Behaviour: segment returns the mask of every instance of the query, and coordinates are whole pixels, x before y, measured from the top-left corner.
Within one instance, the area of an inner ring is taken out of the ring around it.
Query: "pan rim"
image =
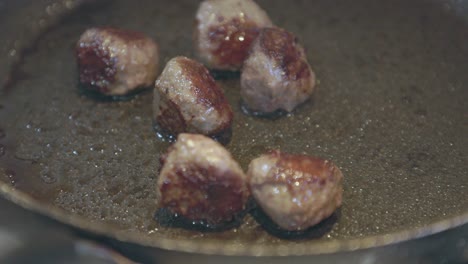
[[[344,253],[359,250],[363,250],[386,246],[406,241],[419,239],[461,226],[468,223],[468,211],[447,219],[440,220],[428,225],[390,233],[343,240],[328,240],[306,245],[297,244],[292,247],[280,245],[239,244],[225,241],[221,244],[215,240],[202,243],[194,241],[162,237],[156,239],[143,237],[133,232],[123,231],[119,232],[100,221],[91,223],[90,219],[79,215],[73,215],[65,210],[52,205],[43,203],[26,193],[16,189],[5,182],[0,181],[0,196],[23,208],[55,220],[64,225],[97,235],[123,242],[151,248],[197,254],[252,257],[300,256],[310,256],[322,254]]]

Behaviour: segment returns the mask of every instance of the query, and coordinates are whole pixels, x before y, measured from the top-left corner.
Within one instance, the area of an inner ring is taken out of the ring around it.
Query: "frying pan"
[[[387,257],[406,249],[405,256],[433,250],[443,242],[451,241],[463,249],[468,219],[467,134],[468,64],[468,5],[466,1],[445,1],[405,0],[383,1],[362,0],[350,1],[258,1],[275,23],[297,34],[320,81],[314,97],[291,114],[275,119],[259,118],[246,115],[240,111],[239,80],[231,77],[218,80],[235,112],[232,138],[227,147],[245,170],[251,159],[267,150],[277,148],[287,152],[312,154],[333,160],[344,172],[344,204],[334,215],[317,226],[301,234],[278,232],[257,208],[251,211],[240,226],[221,232],[200,232],[196,230],[162,225],[153,218],[156,208],[155,187],[160,155],[170,144],[157,138],[152,128],[151,92],[143,92],[128,100],[109,102],[86,96],[79,90],[73,48],[80,34],[87,28],[98,25],[108,25],[142,31],[157,40],[161,47],[162,65],[177,54],[193,57],[191,34],[197,1],[106,1],[68,1],[0,1],[1,55],[0,74],[3,85],[0,97],[0,192],[2,196],[21,206],[52,218],[83,232],[106,238],[116,247],[129,252],[145,252],[153,260],[229,261],[273,262],[284,258],[256,258],[252,256],[288,256],[297,261],[364,260],[372,264],[383,251]],[[226,256],[244,256],[237,259]]]

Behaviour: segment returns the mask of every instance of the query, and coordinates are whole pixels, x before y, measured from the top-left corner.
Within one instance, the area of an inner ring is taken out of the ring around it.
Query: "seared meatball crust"
[[[269,113],[281,110],[290,112],[309,98],[314,90],[315,82],[315,75],[307,61],[306,54],[303,47],[299,43],[296,37],[291,33],[283,29],[277,28],[266,28],[261,30],[260,34],[253,44],[248,57],[243,66],[241,77],[241,97],[246,107],[252,112]]]
[[[212,136],[219,134],[231,128],[233,114],[232,110],[222,90],[217,84],[208,71],[203,65],[191,59],[184,57],[176,57],[168,62],[165,68],[155,84],[153,105],[154,119],[158,126],[168,133],[175,135],[185,132],[190,133],[197,133]]]
[[[274,26],[264,10],[259,7],[253,0],[205,0],[200,5],[196,15],[195,28],[193,36],[195,49],[200,59],[211,69],[222,70],[236,71],[240,70],[247,56],[249,48],[254,40],[257,36],[261,28]]]
[[[253,196],[266,214],[279,226],[285,230],[294,231],[304,230],[320,222],[331,215],[337,208],[341,206],[343,189],[342,184],[343,176],[339,168],[330,161],[311,156],[282,153],[278,151],[273,151],[256,158],[251,162],[247,173],[249,180],[249,186]]]
[[[212,139],[202,135],[188,134],[180,134],[176,143],[171,146],[161,160],[162,165],[157,183],[157,195],[160,208],[165,208],[177,215],[196,223],[205,223],[209,226],[217,227],[233,220],[244,211],[249,194],[247,184],[247,178],[244,172],[226,149]]]
[[[129,94],[140,88],[147,88],[152,86],[157,77],[159,62],[159,48],[157,43],[150,38],[138,32],[108,27],[99,27],[86,30],[81,36],[76,46],[76,55],[79,73],[79,79],[83,88],[107,96],[121,96]]]

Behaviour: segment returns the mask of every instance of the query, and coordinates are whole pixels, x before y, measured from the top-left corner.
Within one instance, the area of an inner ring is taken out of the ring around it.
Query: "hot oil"
[[[381,234],[425,225],[467,211],[468,201],[463,196],[468,185],[466,174],[466,104],[467,93],[462,84],[468,83],[465,71],[468,52],[463,33],[467,29],[464,24],[423,1],[394,1],[375,3],[369,0],[350,1],[302,1],[295,5],[284,5],[284,1],[258,1],[268,12],[274,22],[297,34],[308,53],[309,60],[319,79],[314,97],[291,114],[270,118],[257,117],[244,114],[241,110],[238,75],[218,80],[235,112],[231,139],[226,146],[245,170],[252,159],[270,149],[315,155],[332,160],[341,168],[345,176],[344,205],[333,220],[324,225],[326,231],[300,243],[322,239],[349,239]],[[206,233],[162,226],[153,219],[156,209],[155,189],[160,155],[171,143],[159,140],[153,129],[152,110],[152,93],[141,93],[126,101],[101,101],[79,92],[73,48],[81,33],[91,26],[108,25],[143,31],[160,43],[162,67],[172,57],[180,55],[192,57],[191,30],[197,1],[179,1],[177,5],[147,0],[138,4],[121,0],[95,10],[73,15],[41,38],[35,51],[25,57],[20,69],[28,77],[17,81],[7,94],[0,94],[0,129],[0,143],[4,153],[0,158],[0,179],[43,201],[49,202],[71,213],[113,225],[119,231],[137,232],[143,236],[199,239],[225,239],[241,243],[294,243],[269,234],[258,223],[258,214],[245,216],[243,225],[226,231]],[[450,50],[445,47],[447,38],[456,44]],[[307,16],[298,15],[306,10]]]
[[[17,154],[17,142],[14,134],[7,134],[3,128],[0,128],[0,164],[1,162],[0,172],[1,180],[18,189],[27,192],[36,199],[49,201],[48,198],[53,197],[57,194],[57,190],[56,186],[46,186],[52,182],[43,181],[39,175],[39,169],[38,162],[34,159],[23,157]],[[8,107],[1,106],[0,111],[0,117],[3,117],[8,111]]]

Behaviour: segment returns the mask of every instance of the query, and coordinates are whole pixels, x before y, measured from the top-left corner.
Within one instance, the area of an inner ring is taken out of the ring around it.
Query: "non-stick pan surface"
[[[157,40],[161,47],[162,65],[177,54],[193,57],[191,38],[197,1],[126,1],[122,0],[80,10],[40,37],[32,51],[26,55],[0,96],[0,189],[4,196],[88,230],[99,232],[127,241],[158,247],[209,253],[269,255],[309,254],[386,244],[458,225],[468,221],[467,177],[468,93],[468,25],[443,3],[418,0],[375,1],[369,0],[345,1],[258,1],[267,11],[275,23],[297,34],[306,49],[309,60],[318,77],[319,83],[314,98],[289,115],[274,119],[247,116],[240,111],[239,78],[218,80],[235,111],[232,139],[227,147],[245,170],[251,159],[269,149],[316,155],[335,161],[344,172],[344,205],[331,218],[300,236],[268,231],[258,223],[268,224],[257,210],[248,215],[240,227],[221,232],[203,232],[163,226],[153,219],[156,211],[155,188],[160,155],[170,144],[159,140],[152,127],[152,92],[143,93],[128,101],[108,102],[84,95],[79,90],[73,48],[80,34],[89,27],[107,25],[142,31]]]

